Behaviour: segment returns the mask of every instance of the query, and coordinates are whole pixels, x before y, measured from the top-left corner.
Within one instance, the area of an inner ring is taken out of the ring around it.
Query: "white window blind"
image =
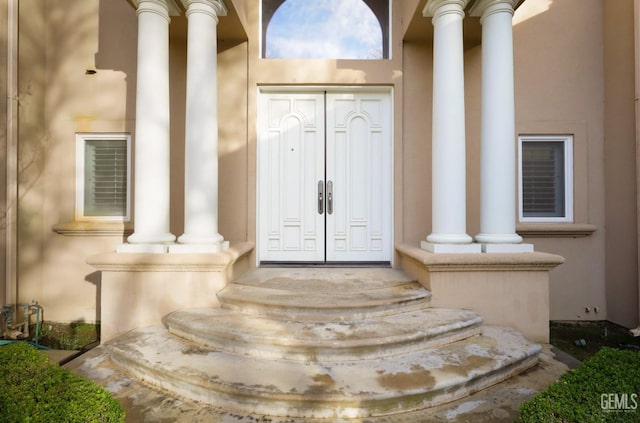
[[[522,136],[520,140],[520,216],[522,221],[572,221],[572,153],[571,136]]]
[[[564,217],[565,213],[564,172],[564,145],[560,142],[523,142],[522,149],[522,168],[523,216],[528,217],[544,216],[549,217]]]
[[[78,174],[77,181],[78,187],[77,214],[80,219],[129,220],[129,193],[130,157],[129,136],[117,134],[78,134]]]

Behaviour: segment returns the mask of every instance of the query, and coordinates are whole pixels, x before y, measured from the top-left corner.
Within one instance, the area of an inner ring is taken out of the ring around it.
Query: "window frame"
[[[76,200],[75,221],[82,221],[111,222],[130,222],[131,218],[131,177],[132,173],[131,164],[131,153],[132,149],[131,134],[127,133],[76,133]],[[126,201],[125,214],[121,216],[89,216],[85,215],[85,153],[87,141],[110,141],[113,140],[121,140],[126,142],[127,160],[127,170]]]
[[[374,61],[388,61],[392,60],[392,23],[393,7],[392,0],[380,0],[386,10],[386,17],[368,3],[367,0],[362,0],[365,4],[373,13],[380,24],[380,28],[382,33],[382,57],[378,59],[358,59],[336,58],[315,58],[309,59],[298,57],[293,57],[275,58],[267,57],[267,31],[273,17],[280,6],[288,0],[265,0],[270,3],[269,7],[264,6],[264,0],[259,0],[259,7],[260,26],[259,35],[259,59],[264,60],[351,60]]]
[[[574,171],[573,166],[573,134],[559,134],[557,135],[522,135],[518,136],[518,210],[519,222],[524,223],[573,223],[574,219],[574,198],[573,175]],[[564,216],[560,217],[550,216],[546,217],[542,216],[528,217],[524,217],[523,204],[523,143],[528,142],[555,142],[562,143],[564,152]]]

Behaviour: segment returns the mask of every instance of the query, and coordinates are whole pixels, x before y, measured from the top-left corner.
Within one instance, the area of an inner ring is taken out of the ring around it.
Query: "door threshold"
[[[391,263],[388,261],[378,261],[356,262],[298,262],[276,261],[261,261],[259,266],[265,268],[306,268],[304,267],[313,268],[317,267],[320,268],[391,268]]]

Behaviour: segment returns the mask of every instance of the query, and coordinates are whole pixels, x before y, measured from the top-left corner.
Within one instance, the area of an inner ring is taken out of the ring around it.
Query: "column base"
[[[481,253],[482,249],[480,244],[470,243],[463,244],[443,243],[437,243],[425,241],[421,241],[421,247],[422,249],[432,253]]]
[[[130,244],[166,244],[175,242],[176,236],[171,233],[159,234],[147,235],[135,232],[134,229],[134,233],[127,238],[127,242]]]
[[[481,244],[483,253],[534,253],[534,245],[526,243],[484,243],[486,244]]]
[[[496,233],[480,233],[475,236],[475,241],[480,243],[493,244],[519,244],[524,240],[521,236],[514,232],[515,233],[494,234]]]
[[[116,253],[144,253],[163,254],[168,252],[168,244],[147,244],[143,243],[137,244],[128,243],[124,243],[116,247]]]
[[[168,252],[174,254],[184,254],[207,253],[218,253],[228,249],[230,244],[229,245],[229,241],[223,241],[219,243],[203,244],[173,244],[168,247]]]

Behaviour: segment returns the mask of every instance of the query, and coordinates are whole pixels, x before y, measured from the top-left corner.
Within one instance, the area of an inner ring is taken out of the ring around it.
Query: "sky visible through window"
[[[267,29],[266,42],[266,58],[343,59],[382,59],[383,53],[382,31],[379,22],[369,7],[361,0],[287,0],[275,12]]]

